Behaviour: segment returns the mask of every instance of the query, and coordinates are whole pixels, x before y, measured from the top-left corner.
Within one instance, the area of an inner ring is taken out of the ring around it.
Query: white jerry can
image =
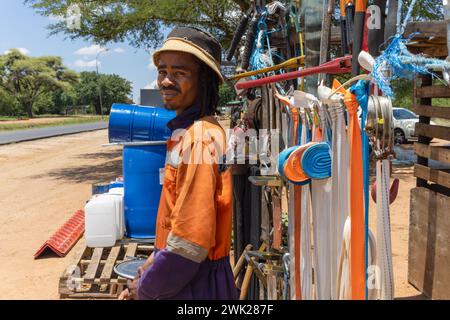
[[[116,217],[117,235],[117,240],[119,240],[123,239],[126,230],[125,229],[124,205],[124,188],[122,187],[117,187],[109,190],[108,194],[116,196],[119,199],[120,203],[120,209],[117,213]]]
[[[114,246],[117,239],[121,239],[123,236],[123,218],[120,217],[123,215],[123,196],[112,194],[105,194],[96,195],[85,205],[85,233],[86,243],[88,247],[109,247]]]

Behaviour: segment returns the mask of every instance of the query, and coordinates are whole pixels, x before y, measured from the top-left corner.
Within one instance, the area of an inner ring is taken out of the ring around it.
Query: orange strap
[[[352,297],[353,300],[365,300],[365,266],[364,243],[364,204],[363,181],[362,147],[361,132],[357,115],[358,103],[355,95],[342,88],[340,92],[344,94],[344,101],[350,116],[350,185],[350,210],[351,232],[350,259],[351,259],[350,270],[351,277]],[[334,90],[341,84],[334,78],[333,85]]]
[[[315,142],[319,142],[323,141],[323,135],[322,130],[319,126],[315,127],[315,132],[313,140]]]
[[[302,300],[301,283],[301,277],[300,260],[301,250],[300,252],[301,245],[300,241],[301,237],[301,205],[302,187],[298,185],[294,185],[294,213],[295,217],[294,224],[294,232],[295,232],[294,236],[295,264],[295,294],[296,300]]]
[[[294,185],[294,190],[294,246],[295,258],[294,256],[295,264],[295,296],[296,300],[302,300],[301,287],[301,280],[300,257],[301,253],[300,249],[301,229],[301,193],[302,191],[301,186]],[[299,124],[299,116],[298,109],[292,108],[291,110],[293,118],[294,132],[294,143],[296,144],[298,140],[298,136],[302,132],[298,132]]]
[[[300,253],[301,226],[301,199],[302,187],[298,185],[294,185],[294,190],[293,194],[294,200],[294,255],[295,256],[290,259],[294,259],[295,279],[295,288],[292,289],[295,290],[295,300],[302,300],[301,285]],[[292,117],[294,129],[294,143],[296,144],[298,140],[298,136],[302,132],[298,132],[299,124],[299,112],[297,108],[293,108],[288,98],[277,93],[276,92],[276,96],[280,101],[280,102],[288,106],[290,109]]]

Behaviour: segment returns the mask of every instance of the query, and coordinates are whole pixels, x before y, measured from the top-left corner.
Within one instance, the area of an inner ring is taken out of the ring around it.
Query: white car
[[[408,141],[416,138],[415,133],[415,125],[419,120],[419,116],[407,109],[403,108],[393,108],[394,128],[394,139],[395,143],[404,143]]]
[[[394,126],[394,143],[404,143],[411,140],[416,140],[417,136],[415,134],[415,125],[419,120],[419,116],[413,112],[407,109],[403,108],[393,108]],[[436,125],[436,122],[430,121],[430,125]]]
[[[415,125],[419,120],[419,116],[413,112],[405,108],[397,108],[392,108],[393,112],[394,128],[394,144],[400,144],[405,143],[412,140],[416,140],[418,138],[415,134]],[[361,122],[361,112],[359,108],[358,113],[359,122]],[[436,124],[432,121],[430,121],[431,126]]]

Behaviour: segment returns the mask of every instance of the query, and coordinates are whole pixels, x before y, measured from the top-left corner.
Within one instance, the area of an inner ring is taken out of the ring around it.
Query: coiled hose
[[[304,152],[301,159],[302,167],[307,176],[313,179],[325,179],[331,177],[331,163],[330,146],[325,142],[320,142],[312,145]]]

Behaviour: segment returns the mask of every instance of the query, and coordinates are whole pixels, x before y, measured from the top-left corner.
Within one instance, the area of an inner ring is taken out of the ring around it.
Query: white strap
[[[300,261],[302,298],[305,300],[310,300],[314,299],[313,292],[312,256],[311,247],[312,249],[311,235],[311,208],[310,185],[302,186],[301,203],[301,236],[300,240],[301,244],[301,254]],[[306,144],[306,126],[303,124],[301,135],[301,144]]]
[[[389,180],[390,176],[389,169],[389,160],[383,160],[381,161],[377,161],[376,167],[377,175],[377,228],[378,260],[377,264],[380,270],[380,299],[385,300],[391,300],[394,296],[394,288],[391,241],[390,219],[389,202]]]
[[[337,102],[330,106],[329,110],[332,120],[332,175],[332,201],[333,205],[330,220],[330,261],[331,283],[332,299],[338,299],[338,288],[339,264],[343,248],[344,226],[349,214],[349,146],[349,141],[345,130],[344,109],[343,103]]]
[[[312,208],[313,235],[314,241],[314,270],[317,300],[330,300],[332,295],[331,284],[332,277],[331,272],[331,257],[330,253],[331,239],[331,226],[330,222],[331,214],[332,188],[332,183],[331,178],[322,180],[312,179],[311,186]],[[324,112],[320,112],[323,134],[324,139],[326,136],[327,130]],[[313,140],[317,140],[315,127],[313,129]],[[319,106],[319,112],[324,106]]]
[[[321,180],[313,179],[311,183],[312,209],[313,230],[314,242],[314,270],[317,298],[319,300],[331,300],[331,276],[330,259],[331,261],[330,248],[331,243],[330,238],[330,231],[331,192],[331,179],[325,179]]]

